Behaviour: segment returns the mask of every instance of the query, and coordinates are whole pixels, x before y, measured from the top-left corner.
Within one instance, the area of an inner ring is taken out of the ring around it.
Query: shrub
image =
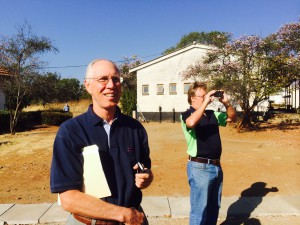
[[[37,125],[42,125],[42,124],[59,126],[61,123],[73,117],[73,114],[69,112],[63,112],[59,110],[53,111],[41,111],[39,110],[37,111],[21,112],[20,116],[18,120],[17,129],[15,130],[20,131],[22,131],[32,129]],[[9,132],[10,130],[10,116],[8,111],[0,111],[0,134]]]
[[[10,119],[9,112],[7,111],[0,111],[0,133],[9,131],[9,127],[10,127],[9,123]]]
[[[21,112],[18,122],[18,127],[22,128],[21,129],[25,127],[30,128],[32,128],[34,126],[42,123],[41,115],[43,111],[31,111],[29,112]]]
[[[73,117],[73,114],[69,112],[65,112],[51,111],[44,111],[46,112],[42,112],[41,116],[42,120],[42,124],[51,125],[59,126],[60,124],[69,119]]]
[[[123,113],[131,117],[133,109],[134,110],[136,110],[136,94],[135,90],[126,90],[128,89],[124,90],[123,91],[121,99],[121,108]]]

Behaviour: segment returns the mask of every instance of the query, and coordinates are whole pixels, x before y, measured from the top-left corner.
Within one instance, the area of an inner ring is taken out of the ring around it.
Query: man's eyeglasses
[[[86,79],[90,79],[94,80],[103,85],[107,85],[109,81],[109,80],[113,80],[111,81],[115,84],[120,84],[121,82],[121,81],[120,77],[112,76],[114,77],[108,77],[102,76],[104,77],[92,78],[84,78]]]
[[[205,98],[205,94],[204,96],[196,96],[196,95],[193,97],[198,97],[204,99]]]

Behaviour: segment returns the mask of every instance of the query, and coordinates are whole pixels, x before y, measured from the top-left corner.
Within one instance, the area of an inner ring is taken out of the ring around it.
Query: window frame
[[[183,86],[184,94],[187,94],[190,86],[192,83],[184,83]],[[188,86],[187,91],[185,87],[186,87],[187,84]]]
[[[169,86],[169,94],[172,95],[177,95],[177,83],[170,83]],[[172,91],[172,87],[175,87],[175,91]]]
[[[145,95],[149,95],[149,84],[144,84],[146,85],[142,85],[142,95],[147,96]],[[145,90],[146,86],[148,89],[148,90],[146,93]]]
[[[164,95],[164,84],[157,84],[156,89],[156,94],[159,95]],[[160,90],[159,92],[159,88],[162,88],[161,92]]]

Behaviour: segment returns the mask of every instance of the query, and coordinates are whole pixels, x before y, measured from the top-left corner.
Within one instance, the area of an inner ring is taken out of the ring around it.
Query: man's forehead
[[[202,88],[197,88],[196,92],[201,93],[206,93],[206,90]]]
[[[113,69],[115,70],[116,68],[114,64],[112,62],[104,60],[99,60],[101,61],[97,61],[94,65],[94,68],[97,69]]]
[[[94,75],[98,75],[107,76],[117,75],[118,77],[118,71],[116,67],[112,62],[102,60],[95,63],[93,69]]]

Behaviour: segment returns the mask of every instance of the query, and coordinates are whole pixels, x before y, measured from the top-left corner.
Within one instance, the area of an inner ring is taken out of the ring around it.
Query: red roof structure
[[[9,75],[11,75],[9,71],[9,70],[2,66],[0,66],[0,76],[3,75],[11,76]]]

